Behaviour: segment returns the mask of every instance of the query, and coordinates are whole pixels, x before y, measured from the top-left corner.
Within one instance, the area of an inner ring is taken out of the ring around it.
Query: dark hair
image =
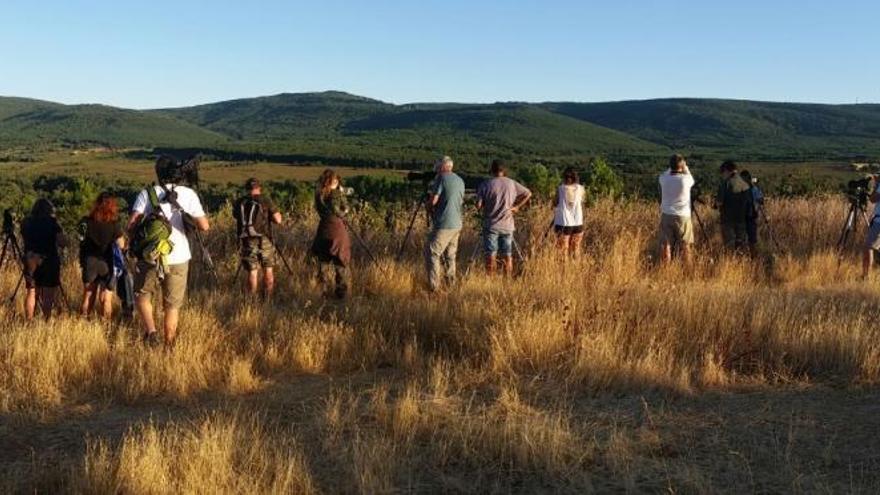
[[[31,216],[35,218],[49,218],[54,217],[55,213],[55,208],[53,204],[48,199],[44,198],[39,198],[34,204],[31,210]]]
[[[492,161],[490,170],[493,175],[500,176],[506,172],[506,164],[501,159],[496,159]]]
[[[577,171],[572,167],[567,167],[563,172],[563,182],[566,184],[575,184],[579,183],[579,177]]]
[[[102,192],[96,200],[90,212],[89,217],[93,220],[104,223],[115,222],[118,220],[118,204],[116,199],[110,192]]]
[[[678,166],[678,165],[686,160],[684,156],[681,154],[675,154],[670,157],[669,162],[669,167],[671,170],[675,170]]]
[[[318,181],[318,187],[317,192],[321,199],[326,199],[329,195],[331,191],[330,187],[334,179],[342,181],[340,175],[332,169],[327,168],[323,171]]]
[[[752,177],[749,171],[748,170],[744,170],[740,172],[740,177],[744,180],[751,186],[752,184]]]
[[[737,165],[734,161],[728,160],[724,162],[723,162],[721,166],[720,167],[720,171],[725,172],[733,172],[737,171]]]
[[[261,188],[261,183],[258,178],[252,177],[245,182],[245,188],[247,191],[251,191],[257,188]]]

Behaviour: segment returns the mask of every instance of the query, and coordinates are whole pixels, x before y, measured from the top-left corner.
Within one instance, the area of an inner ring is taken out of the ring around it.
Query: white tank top
[[[583,210],[583,204],[585,197],[585,190],[583,186],[579,184],[566,185],[564,184],[558,187],[558,202],[555,211],[554,225],[566,227],[573,227],[584,225]]]

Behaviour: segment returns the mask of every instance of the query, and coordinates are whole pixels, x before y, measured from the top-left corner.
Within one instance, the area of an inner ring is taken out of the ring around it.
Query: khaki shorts
[[[273,268],[275,263],[275,250],[273,245],[269,238],[265,237],[260,237],[256,238],[241,239],[241,261],[246,271],[254,271],[260,269]]]
[[[660,232],[660,243],[663,244],[677,245],[681,243],[689,245],[694,244],[694,232],[691,218],[673,215],[662,214],[659,228]]]
[[[178,309],[182,307],[186,294],[189,262],[165,267],[164,279],[159,280],[157,267],[138,261],[134,278],[134,289],[137,297],[145,296],[151,299],[157,292],[161,291],[163,298],[163,308],[168,309]]]

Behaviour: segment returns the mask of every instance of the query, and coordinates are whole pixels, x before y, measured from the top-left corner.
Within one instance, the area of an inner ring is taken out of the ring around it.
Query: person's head
[[[564,171],[562,176],[564,184],[568,185],[577,184],[579,183],[579,177],[577,171],[572,167],[567,167]]]
[[[670,157],[669,164],[669,169],[671,173],[682,173],[687,165],[686,159],[683,155],[679,154],[675,154]]]
[[[177,183],[180,179],[179,166],[178,162],[175,158],[168,155],[162,155],[157,158],[155,165],[155,172],[158,180],[162,183]]]
[[[435,173],[448,173],[452,171],[454,164],[452,159],[448,156],[444,156],[435,162]]]
[[[53,204],[48,199],[44,198],[39,198],[34,204],[31,210],[31,215],[33,218],[44,219],[51,218],[55,216],[55,208]]]
[[[245,183],[245,189],[250,195],[255,196],[261,194],[261,183],[258,178],[250,177]]]
[[[327,169],[322,172],[318,183],[319,187],[319,191],[322,197],[327,197],[331,191],[339,187],[341,180],[340,175],[332,169]]]
[[[723,177],[728,178],[736,174],[738,169],[737,165],[734,161],[728,160],[723,162],[719,169],[720,173]]]
[[[102,192],[97,198],[90,212],[89,217],[93,220],[100,222],[116,222],[118,219],[118,203],[116,198],[109,192]]]
[[[503,161],[499,159],[494,159],[491,165],[490,171],[493,176],[498,177],[502,177],[506,175],[507,170],[506,165]]]
[[[740,177],[751,187],[753,184],[753,179],[749,171],[748,170],[744,170],[740,172]]]

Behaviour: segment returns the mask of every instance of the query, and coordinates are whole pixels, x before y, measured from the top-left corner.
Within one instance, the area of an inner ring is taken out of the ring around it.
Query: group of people
[[[109,193],[101,193],[79,225],[79,257],[83,286],[81,312],[84,317],[96,311],[107,320],[112,316],[113,296],[128,270],[125,252],[136,260],[129,284],[130,307],[140,316],[146,344],[160,344],[160,328],[154,318],[153,297],[161,295],[164,313],[161,329],[166,346],[174,346],[180,313],[186,294],[191,253],[188,233],[208,230],[210,225],[197,192],[186,185],[180,175],[157,164],[157,182],[141,191],[134,201],[126,228],[121,227],[118,199]],[[465,182],[454,170],[453,160],[446,155],[435,163],[436,175],[425,198],[431,221],[424,252],[429,291],[440,291],[455,283],[457,251],[465,213]],[[38,199],[22,225],[24,278],[26,285],[25,317],[32,319],[39,307],[47,319],[51,315],[61,284],[61,252],[69,243],[55,215],[54,206],[46,199]],[[345,299],[351,291],[351,239],[345,218],[349,210],[340,174],[331,169],[323,171],[315,187],[314,207],[320,219],[310,251],[318,262],[318,274],[326,296]],[[259,179],[251,178],[245,183],[244,194],[232,206],[240,248],[240,269],[247,273],[244,289],[248,294],[270,296],[275,286],[274,269],[278,252],[272,229],[283,222],[282,213],[263,191]],[[516,213],[533,198],[530,189],[508,177],[504,161],[494,160],[490,169],[491,176],[476,189],[476,206],[482,217],[482,247],[487,274],[514,274]],[[740,172],[735,162],[727,161],[719,169],[721,180],[714,204],[720,213],[723,242],[732,250],[756,250],[763,195],[747,171]],[[676,248],[687,262],[691,258],[695,235],[692,221],[695,181],[682,154],[673,156],[659,179],[661,192],[660,259],[669,263]],[[561,258],[578,258],[584,236],[586,191],[573,167],[565,169],[553,199],[556,246]],[[866,254],[880,246],[880,227],[870,229]],[[880,184],[870,200],[880,202]],[[880,218],[880,204],[875,217]]]
[[[725,247],[732,251],[741,252],[747,250],[753,256],[757,254],[758,236],[758,226],[764,202],[763,194],[747,170],[740,171],[736,163],[732,161],[726,161],[718,168],[721,179],[713,206],[719,210],[722,239]],[[694,203],[700,199],[694,197],[693,192],[696,182],[689,169],[684,156],[677,154],[670,157],[669,168],[658,177],[661,191],[661,217],[659,230],[660,248],[660,259],[664,262],[669,262],[672,258],[673,250],[677,248],[686,262],[690,261],[695,237],[692,219]]]

